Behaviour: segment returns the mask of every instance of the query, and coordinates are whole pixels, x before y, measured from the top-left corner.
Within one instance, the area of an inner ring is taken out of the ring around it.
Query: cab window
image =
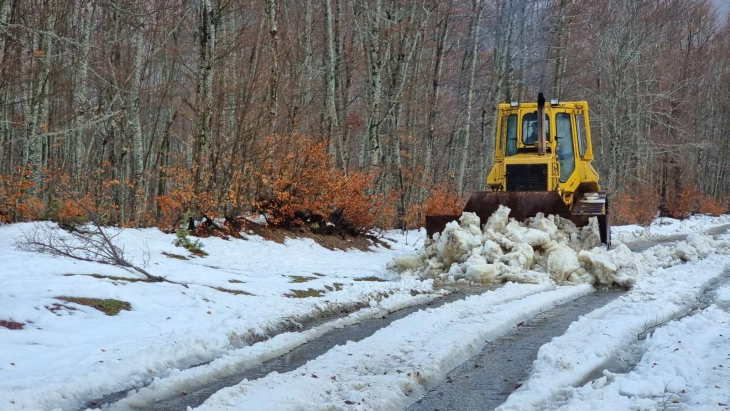
[[[566,113],[558,113],[556,116],[556,133],[557,149],[556,149],[559,165],[560,163],[560,182],[566,182],[570,176],[575,170],[575,159],[572,127],[571,122],[571,115]]]
[[[585,118],[583,114],[576,114],[576,124],[577,132],[579,147],[579,154],[581,158],[585,157],[587,146],[587,142],[585,122]]]
[[[537,112],[534,112],[523,115],[522,120],[522,141],[524,145],[535,145],[538,141],[538,136],[537,132],[538,128],[537,116]],[[547,114],[545,114],[544,123],[545,140],[549,142],[549,118]]]
[[[511,156],[517,154],[517,114],[510,114],[506,120],[505,135],[506,133],[506,156]]]

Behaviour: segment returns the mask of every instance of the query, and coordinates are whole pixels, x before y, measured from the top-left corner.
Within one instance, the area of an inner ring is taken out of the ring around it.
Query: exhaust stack
[[[538,155],[543,156],[546,152],[546,146],[544,124],[544,118],[545,98],[542,92],[538,93],[537,106],[538,106],[537,115],[538,149]]]

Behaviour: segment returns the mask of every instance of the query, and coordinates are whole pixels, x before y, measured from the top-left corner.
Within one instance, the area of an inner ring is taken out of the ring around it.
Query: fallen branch
[[[124,248],[116,245],[115,239],[120,233],[110,234],[98,225],[92,224],[81,227],[75,227],[71,230],[63,230],[39,223],[29,232],[24,232],[20,239],[16,241],[16,247],[21,250],[48,254],[56,256],[67,257],[83,261],[94,262],[116,266],[131,272],[136,272],[143,275],[150,281],[158,282],[169,281],[162,277],[153,275],[141,267],[135,265],[126,257]]]

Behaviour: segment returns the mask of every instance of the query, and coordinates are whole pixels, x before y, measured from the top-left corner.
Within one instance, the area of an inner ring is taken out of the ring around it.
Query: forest
[[[425,214],[457,210],[471,191],[483,190],[493,156],[496,107],[499,102],[534,101],[539,91],[564,101],[587,100],[590,106],[596,168],[612,197],[617,222],[648,222],[658,213],[680,218],[694,212],[727,213],[730,194],[730,24],[710,0],[0,0],[0,222],[39,220],[74,221],[93,211],[104,217],[102,223],[129,226],[172,226],[186,213],[233,218],[247,212],[265,213],[272,223],[290,223],[305,214],[344,220],[357,227],[419,227]]]

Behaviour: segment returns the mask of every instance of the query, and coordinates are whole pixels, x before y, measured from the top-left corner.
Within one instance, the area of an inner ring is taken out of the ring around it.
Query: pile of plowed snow
[[[612,250],[606,250],[601,244],[597,220],[592,217],[588,226],[578,228],[570,221],[554,215],[546,216],[540,214],[522,223],[509,218],[510,209],[501,205],[482,227],[475,213],[464,212],[458,221],[448,223],[444,231],[435,235],[418,254],[395,258],[388,267],[402,275],[412,275],[422,278],[434,278],[446,283],[460,282],[489,283],[508,282],[539,283],[549,281],[564,284],[589,284],[630,288],[647,272],[676,265],[682,262],[700,259],[715,253],[730,253],[730,243],[726,241],[717,241],[708,236],[697,234],[689,235],[687,241],[671,246],[656,246],[641,254],[632,253],[626,245],[620,244]]]

